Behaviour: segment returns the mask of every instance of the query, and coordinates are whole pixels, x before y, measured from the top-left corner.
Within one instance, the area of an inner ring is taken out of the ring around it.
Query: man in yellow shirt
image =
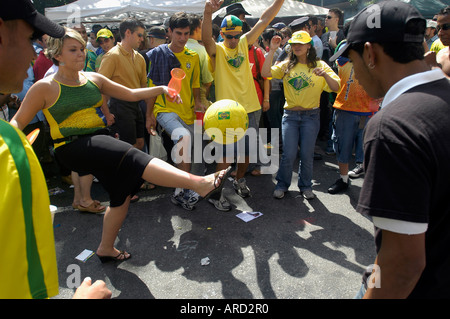
[[[441,10],[438,15],[437,24],[438,33],[439,39],[444,47],[437,53],[437,62],[447,76],[450,77],[450,53],[449,49],[450,39],[450,6],[448,6]]]
[[[205,106],[209,105],[208,99],[210,91],[211,86],[214,79],[212,74],[209,69],[208,64],[208,56],[206,51],[203,45],[198,41],[201,41],[202,21],[201,17],[195,14],[191,14],[190,17],[190,36],[186,44],[186,47],[194,51],[199,55],[200,67],[201,72],[200,74],[201,94],[201,98],[202,102]]]
[[[206,0],[203,18],[202,33],[202,40],[210,59],[210,65],[215,75],[215,92],[216,100],[229,99],[236,101],[242,105],[247,111],[249,118],[249,127],[257,129],[261,113],[261,109],[253,79],[249,62],[248,49],[248,45],[254,43],[280,10],[284,0],[275,0],[264,12],[256,24],[249,32],[242,34],[242,30],[243,22],[237,17],[232,15],[226,16],[222,22],[221,29],[221,35],[225,41],[221,43],[215,43],[212,37],[212,13],[220,8],[224,0]],[[246,184],[244,175],[247,170],[249,163],[248,145],[246,145],[245,161],[238,160],[236,175],[233,185],[237,193],[242,197],[246,197],[250,195],[250,191]],[[230,159],[225,158],[221,163],[217,163],[217,168],[224,167],[228,167]],[[217,199],[226,205],[223,198]],[[248,138],[245,143],[248,144]]]
[[[49,298],[58,294],[58,279],[55,247],[47,186],[42,169],[32,147],[23,133],[5,121],[0,120],[0,247],[4,261],[0,265],[0,298]],[[64,29],[50,21],[36,11],[30,0],[0,1],[0,82],[0,94],[20,92],[30,64],[36,56],[30,39],[45,34],[58,38],[64,36]],[[91,285],[89,278],[78,288],[74,298],[110,298],[111,294],[104,282],[98,281]]]
[[[195,51],[188,49],[186,45],[190,34],[190,25],[189,16],[183,12],[173,14],[169,21],[169,28],[168,35],[172,39],[170,44],[163,44],[145,53],[149,59],[149,71],[148,76],[151,81],[151,85],[168,85],[171,78],[171,69],[180,67],[186,75],[181,82],[181,89],[179,93],[183,101],[181,105],[173,101],[168,100],[165,95],[161,95],[154,99],[148,104],[146,116],[146,125],[150,135],[156,126],[156,120],[171,138],[175,146],[172,151],[172,159],[178,168],[189,173],[191,169],[191,150],[194,138],[194,130],[195,110],[205,111],[205,107],[201,101],[200,88],[200,71],[199,56]],[[188,189],[176,188],[171,198],[172,203],[180,205],[187,210],[192,210],[198,199],[198,194]]]

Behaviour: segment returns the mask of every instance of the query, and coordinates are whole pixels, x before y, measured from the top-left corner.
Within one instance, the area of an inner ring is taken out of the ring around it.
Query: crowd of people
[[[282,22],[271,24],[285,0],[274,0],[252,27],[246,21],[247,10],[239,3],[228,6],[220,25],[213,24],[213,13],[222,6],[223,0],[206,0],[203,16],[181,12],[172,15],[162,26],[147,27],[137,19],[127,17],[115,30],[95,24],[88,33],[84,24],[69,28],[55,25],[36,12],[29,0],[20,0],[18,5],[2,4],[0,20],[1,43],[12,23],[18,20],[20,35],[34,35],[33,48],[19,47],[26,79],[8,77],[8,63],[1,63],[0,81],[2,113],[0,146],[7,144],[12,151],[2,151],[2,158],[18,156],[11,143],[19,143],[28,157],[28,174],[37,174],[35,185],[46,184],[33,153],[41,163],[54,159],[74,185],[73,209],[95,213],[105,212],[103,230],[97,254],[102,262],[128,260],[132,255],[113,246],[131,202],[139,200],[138,190],[158,186],[174,188],[170,201],[186,210],[192,210],[200,199],[207,199],[217,210],[228,211],[233,208],[221,191],[227,176],[232,175],[235,192],[243,198],[251,196],[245,175],[261,175],[260,163],[250,163],[250,137],[245,135],[243,151],[235,144],[223,145],[224,156],[216,162],[216,173],[203,176],[191,175],[196,112],[204,113],[213,102],[227,98],[239,102],[248,114],[250,128],[257,132],[262,127],[281,131],[280,138],[265,146],[258,140],[258,147],[277,147],[281,155],[273,197],[281,200],[290,187],[295,160],[299,157],[298,188],[305,199],[313,201],[313,162],[321,155],[314,153],[318,137],[327,141],[327,154],[336,154],[340,178],[327,190],[331,195],[345,192],[350,184],[349,178],[365,177],[357,210],[372,217],[375,226],[378,252],[376,263],[383,269],[383,286],[373,288],[371,273],[365,274],[360,297],[443,297],[446,293],[445,271],[450,265],[450,256],[444,252],[449,240],[446,232],[450,219],[450,208],[446,197],[450,147],[448,143],[450,54],[450,7],[444,8],[427,22],[411,5],[389,1],[376,4],[382,27],[370,28],[367,22],[371,11],[366,8],[344,27],[343,11],[331,8],[325,18],[311,15],[300,17],[287,25]],[[40,287],[20,287],[7,297],[50,297],[55,292],[55,264],[50,261],[40,278],[44,286],[50,286],[47,295]],[[91,197],[90,188],[95,177],[110,195],[110,204],[107,208]],[[167,161],[152,156],[150,138],[160,135],[169,157]],[[77,294],[88,298],[87,288],[96,296],[111,296],[103,282],[94,287],[87,281]],[[7,164],[1,172],[12,188],[25,190],[24,180],[10,177],[16,166]],[[168,88],[172,69],[182,69],[184,74],[180,92],[175,94]],[[48,212],[49,197],[30,208],[23,198],[21,208],[25,213]],[[41,133],[32,150],[18,130],[29,132],[40,127]],[[3,217],[4,209],[11,199],[1,199],[2,230],[12,222]],[[24,264],[13,250],[5,254],[16,255],[11,265]],[[36,240],[52,245],[53,236],[40,237]],[[2,48],[2,62],[15,53]],[[349,169],[354,153],[356,168]],[[18,241],[16,251],[25,249]],[[50,260],[54,260],[54,250],[49,251]],[[393,9],[401,13],[393,16]]]

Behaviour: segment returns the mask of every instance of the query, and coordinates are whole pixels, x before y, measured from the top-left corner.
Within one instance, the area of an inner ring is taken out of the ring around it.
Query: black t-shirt
[[[450,81],[446,78],[414,87],[401,95],[375,115],[368,123],[364,137],[365,158],[364,156],[365,178],[357,208],[358,212],[374,216],[419,223],[428,223],[426,234],[426,267],[410,298],[450,298],[450,278],[448,274],[450,266]],[[381,232],[377,228],[375,232],[377,252],[381,243]]]
[[[322,35],[321,40],[323,45],[323,49],[322,60],[326,62],[328,65],[332,66],[335,64],[331,62],[330,63],[329,58],[334,54],[335,48],[332,48],[329,43],[330,33],[331,32],[327,32]],[[345,39],[345,35],[343,31],[344,30],[339,29],[337,32],[336,37],[336,45],[337,45],[342,41]]]

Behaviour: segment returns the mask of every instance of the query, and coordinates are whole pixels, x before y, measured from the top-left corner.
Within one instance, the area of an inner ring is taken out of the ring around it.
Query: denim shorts
[[[161,112],[157,114],[157,121],[171,138],[175,145],[183,136],[187,136],[190,135],[193,139],[194,133],[194,124],[189,125],[184,122],[176,113],[172,112]]]
[[[241,156],[243,155],[248,156],[250,153],[250,143],[254,143],[255,146],[255,141],[251,141],[249,136],[254,134],[251,134],[247,131],[243,138],[235,143],[231,144],[223,145],[223,151],[224,156],[233,154],[233,156]],[[252,128],[252,130],[256,131],[256,134],[259,134],[258,130],[259,128],[259,123],[262,113],[262,109],[249,113],[248,114],[249,123],[248,128]],[[246,143],[243,145],[241,144]]]
[[[336,109],[332,137],[334,150],[335,150],[338,162],[343,163],[349,163],[352,157],[353,147],[362,147],[361,141],[364,128],[368,121],[368,117]]]

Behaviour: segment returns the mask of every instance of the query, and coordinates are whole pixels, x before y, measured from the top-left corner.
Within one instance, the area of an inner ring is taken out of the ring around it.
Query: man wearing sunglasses
[[[212,13],[221,7],[223,0],[206,0],[204,12],[204,17],[202,29],[202,39],[209,57],[211,65],[215,72],[215,95],[217,100],[226,99],[230,99],[239,102],[246,110],[249,117],[249,127],[257,129],[261,113],[261,107],[254,83],[249,61],[249,54],[248,45],[255,43],[264,30],[268,26],[279,11],[285,0],[275,0],[264,12],[253,28],[248,32],[242,35],[243,23],[239,18],[233,15],[229,15],[224,18],[221,25],[221,34],[224,39],[223,43],[217,43],[213,40],[212,33]],[[237,171],[233,185],[237,193],[242,197],[246,197],[250,195],[250,191],[246,184],[244,175],[249,165],[248,139],[245,142],[246,149],[244,157],[245,161],[239,160],[237,164]],[[235,160],[230,158],[226,159],[224,149],[224,159],[221,163],[217,163],[217,170],[221,167],[228,167],[230,162]]]
[[[446,75],[450,77],[450,53],[449,49],[450,39],[450,6],[448,6],[441,10],[438,15],[437,20],[437,26],[438,36],[442,43],[446,47],[439,51],[437,55],[437,62],[442,69]]]
[[[325,25],[328,29],[326,33],[323,34],[321,39],[323,44],[323,55],[322,59],[328,64],[332,66],[328,59],[333,55],[334,51],[337,46],[345,37],[343,31],[339,28],[340,22],[343,16],[342,10],[335,8],[329,10],[328,14],[325,20]]]

